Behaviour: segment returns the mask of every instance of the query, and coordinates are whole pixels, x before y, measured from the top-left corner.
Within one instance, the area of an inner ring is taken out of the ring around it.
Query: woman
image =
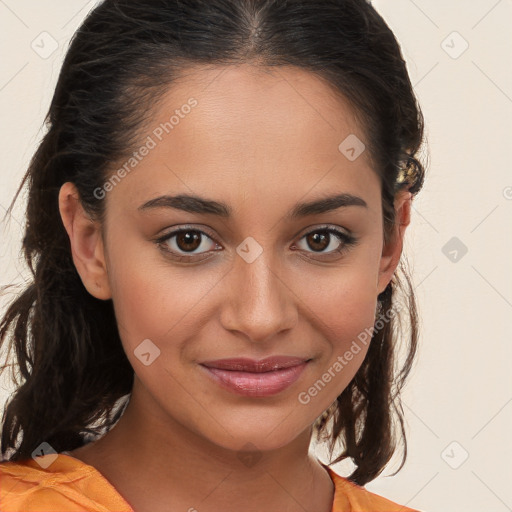
[[[412,511],[362,487],[381,473],[396,449],[393,413],[397,413],[402,439],[406,443],[398,394],[412,365],[417,339],[417,313],[411,285],[406,305],[397,301],[398,270],[413,197],[423,187],[424,169],[416,157],[423,139],[423,122],[399,47],[390,29],[366,0],[314,1],[310,0],[105,0],[90,13],[75,35],[64,62],[47,119],[48,130],[25,175],[29,190],[24,250],[35,279],[7,310],[0,329],[1,340],[9,339],[24,379],[5,408],[1,441],[2,511],[59,510],[190,510]],[[356,467],[350,476],[342,477],[308,451],[314,433],[329,444],[332,464],[349,458]],[[410,319],[407,357],[401,369],[394,365],[404,311]]]

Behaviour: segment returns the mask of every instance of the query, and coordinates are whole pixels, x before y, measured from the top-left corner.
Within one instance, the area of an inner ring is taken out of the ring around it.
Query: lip
[[[207,372],[209,376],[223,388],[241,395],[257,397],[271,396],[283,391],[294,383],[300,376],[310,360],[306,358],[283,356],[273,356],[258,361],[253,359],[243,358],[222,359],[213,361],[207,361],[200,364]]]
[[[207,367],[235,371],[235,370],[245,372],[258,373],[287,368],[301,364],[307,361],[309,359],[293,356],[288,356],[281,355],[277,356],[272,356],[259,360],[255,360],[248,358],[233,358],[208,361],[201,363],[202,365]]]

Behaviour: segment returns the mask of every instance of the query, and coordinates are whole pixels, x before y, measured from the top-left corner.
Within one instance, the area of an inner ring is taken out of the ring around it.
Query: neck
[[[201,512],[224,510],[243,510],[247,512],[266,510],[295,511],[314,510],[320,512],[331,512],[334,489],[328,473],[309,452],[311,429],[303,432],[287,445],[271,451],[234,451],[219,446],[196,434],[171,418],[166,417],[164,426],[162,419],[148,413],[149,406],[133,391],[129,404],[115,427],[98,440],[74,451],[72,455],[97,468],[112,484],[137,512],[167,510],[197,510]]]

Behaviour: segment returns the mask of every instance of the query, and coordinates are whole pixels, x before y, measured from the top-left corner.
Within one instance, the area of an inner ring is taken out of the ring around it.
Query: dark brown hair
[[[210,66],[246,63],[270,67],[290,65],[315,73],[353,105],[365,129],[367,146],[381,183],[385,241],[392,235],[395,222],[393,199],[398,190],[407,186],[414,196],[422,187],[425,170],[416,156],[423,141],[423,121],[398,44],[391,30],[367,0],[104,0],[86,18],[71,40],[45,122],[47,129],[8,211],[9,213],[23,185],[28,184],[28,201],[22,251],[33,277],[24,290],[11,301],[0,325],[0,344],[9,341],[8,359],[14,349],[20,381],[11,373],[17,388],[5,406],[2,422],[1,453],[13,461],[28,457],[43,440],[59,452],[80,447],[89,437],[107,432],[121,416],[132,388],[134,373],[122,347],[111,300],[98,300],[87,292],[71,258],[70,243],[58,210],[59,189],[67,180],[76,184],[84,209],[95,219],[104,220],[104,201],[93,192],[103,186],[111,172],[109,165],[131,154],[157,100],[188,66]],[[396,303],[398,287],[403,289],[410,329],[405,335],[399,328],[400,312],[375,331],[361,368],[330,409],[314,425],[319,438],[330,440],[331,457],[337,441],[343,441],[343,450],[333,462],[351,458],[357,468],[348,478],[362,486],[381,473],[396,449],[395,412],[405,448],[400,470],[406,459],[407,447],[399,392],[412,366],[417,345],[418,319],[413,290],[402,258],[399,267],[408,286],[402,286],[397,273],[380,297],[384,317]],[[406,359],[400,368],[396,356],[398,341],[406,345]]]

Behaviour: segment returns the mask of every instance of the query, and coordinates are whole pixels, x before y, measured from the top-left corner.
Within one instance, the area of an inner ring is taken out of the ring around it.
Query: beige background
[[[512,172],[510,156],[512,125],[512,0],[377,0],[373,2],[399,38],[426,119],[430,161],[425,187],[415,202],[405,250],[411,264],[420,310],[422,334],[419,356],[404,396],[410,453],[405,467],[395,477],[387,477],[396,466],[392,465],[367,488],[403,504],[426,511],[502,512],[512,509],[512,443],[509,436],[512,429],[512,344],[509,321],[512,317]],[[3,57],[0,72],[0,107],[3,117],[1,132],[0,212],[2,218],[41,136],[41,128],[68,41],[88,11],[97,3],[74,0],[0,0],[0,43]],[[19,254],[24,201],[19,202],[11,222],[0,224],[0,285],[21,281],[25,272]],[[45,49],[50,52],[53,39],[59,47],[50,55],[40,55],[30,47],[40,42],[45,37]],[[5,383],[0,398],[2,405],[11,390]],[[335,469],[345,475],[349,466],[339,465]]]

